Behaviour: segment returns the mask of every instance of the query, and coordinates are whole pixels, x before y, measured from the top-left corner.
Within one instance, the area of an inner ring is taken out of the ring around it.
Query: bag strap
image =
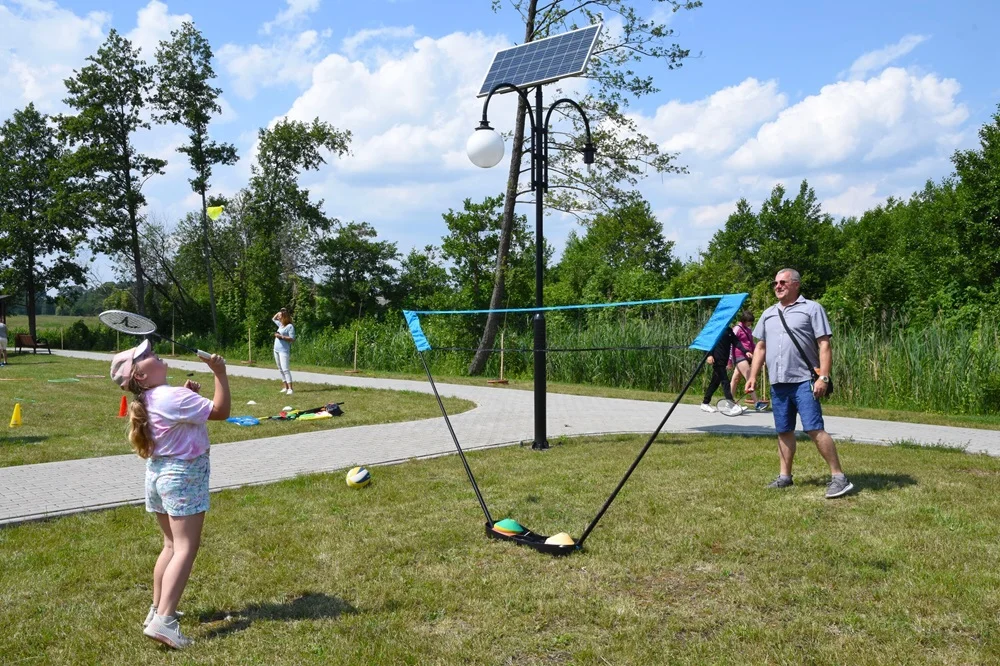
[[[808,358],[805,354],[796,337],[792,332],[786,322],[781,309],[777,308],[779,318],[789,337],[800,354],[812,374],[814,375],[818,374]]]

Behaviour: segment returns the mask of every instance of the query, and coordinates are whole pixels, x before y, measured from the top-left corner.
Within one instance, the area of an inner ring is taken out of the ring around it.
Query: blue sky
[[[976,133],[1000,103],[999,59],[990,27],[1000,24],[1000,5],[966,0],[948,3],[910,0],[760,3],[706,0],[704,7],[670,17],[677,41],[698,55],[674,72],[649,64],[661,92],[638,101],[631,108],[638,125],[665,150],[678,151],[689,175],[650,176],[639,185],[682,257],[702,250],[741,196],[757,205],[777,182],[794,189],[806,177],[835,218],[859,213],[891,196],[903,196],[952,172],[948,158],[955,149],[976,146]],[[62,80],[94,52],[112,26],[130,37],[147,54],[183,20],[193,19],[213,45],[225,112],[211,127],[215,138],[235,142],[243,159],[238,165],[216,171],[214,190],[229,195],[246,183],[257,130],[283,116],[306,120],[317,116],[354,134],[352,154],[303,179],[314,194],[326,200],[326,212],[343,220],[366,220],[403,251],[439,241],[445,230],[440,214],[464,200],[501,192],[506,169],[481,170],[469,164],[463,149],[482,106],[473,96],[495,51],[520,41],[524,31],[509,4],[494,14],[488,0],[454,2],[291,0],[280,2],[98,1],[0,0],[0,118],[31,100],[48,113],[62,112]],[[188,187],[186,161],[174,149],[184,141],[179,129],[159,127],[139,138],[141,149],[171,161],[166,174],[147,184],[148,216],[169,225],[198,206]],[[547,237],[559,251],[575,220],[553,213],[546,222]],[[503,100],[489,114],[501,128],[508,126],[512,107]],[[635,1],[642,13],[662,11],[655,2]],[[103,259],[97,263],[99,278],[113,277]]]

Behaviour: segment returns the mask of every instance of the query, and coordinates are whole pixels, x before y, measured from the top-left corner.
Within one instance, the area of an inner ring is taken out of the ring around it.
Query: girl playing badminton
[[[152,605],[143,625],[143,634],[176,649],[187,647],[192,641],[181,633],[176,609],[189,577],[200,543],[205,514],[209,507],[209,442],[206,424],[207,420],[225,420],[230,414],[231,401],[225,362],[219,355],[213,355],[205,361],[215,375],[214,399],[209,400],[199,395],[200,385],[188,379],[182,388],[167,386],[167,365],[154,353],[147,339],[136,347],[117,354],[111,364],[111,378],[124,390],[130,391],[134,396],[129,409],[129,439],[137,454],[146,460],[146,510],[155,514],[163,536],[163,547],[154,565]]]
[[[744,310],[740,316],[739,321],[732,331],[741,344],[733,345],[732,358],[734,369],[730,385],[730,393],[736,394],[738,382],[741,376],[746,380],[750,375],[750,363],[753,354],[743,350],[752,350],[754,346],[751,327],[754,322],[754,314],[749,310]],[[750,396],[756,409],[760,407],[758,399],[755,391],[750,391]]]
[[[282,308],[272,319],[277,324],[278,329],[274,336],[274,358],[282,377],[283,387],[279,392],[293,395],[292,378],[289,367],[291,342],[295,340],[295,332],[292,320],[286,309]]]

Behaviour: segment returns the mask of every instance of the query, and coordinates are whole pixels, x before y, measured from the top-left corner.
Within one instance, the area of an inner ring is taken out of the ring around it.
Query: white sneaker
[[[729,415],[732,416],[736,416],[744,414],[746,412],[746,408],[740,405],[736,405],[730,410]]]
[[[156,613],[157,608],[151,605],[147,615],[142,625],[145,629],[151,622]],[[179,619],[184,616],[184,613],[180,611],[175,611],[174,615]]]
[[[148,626],[144,628],[143,634],[151,639],[156,640],[174,649],[182,649],[188,647],[193,644],[193,640],[186,637],[181,633],[178,620],[174,617],[166,617],[159,615],[154,615],[154,617]]]
[[[286,395],[291,395],[293,394],[293,390],[292,389],[288,389],[286,392]]]
[[[702,403],[700,407],[703,412],[710,413],[714,413],[718,410],[714,407],[709,404],[706,404]]]
[[[280,390],[279,388],[279,393],[283,393],[282,394],[286,393],[287,389],[283,387]]]

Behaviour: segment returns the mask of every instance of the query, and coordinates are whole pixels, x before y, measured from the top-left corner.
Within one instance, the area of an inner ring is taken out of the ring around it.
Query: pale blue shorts
[[[151,458],[147,460],[145,485],[146,501],[146,511],[164,514],[174,517],[183,517],[205,512],[209,509],[209,487],[210,465],[209,454],[206,453],[192,460],[185,460],[173,457]]]

